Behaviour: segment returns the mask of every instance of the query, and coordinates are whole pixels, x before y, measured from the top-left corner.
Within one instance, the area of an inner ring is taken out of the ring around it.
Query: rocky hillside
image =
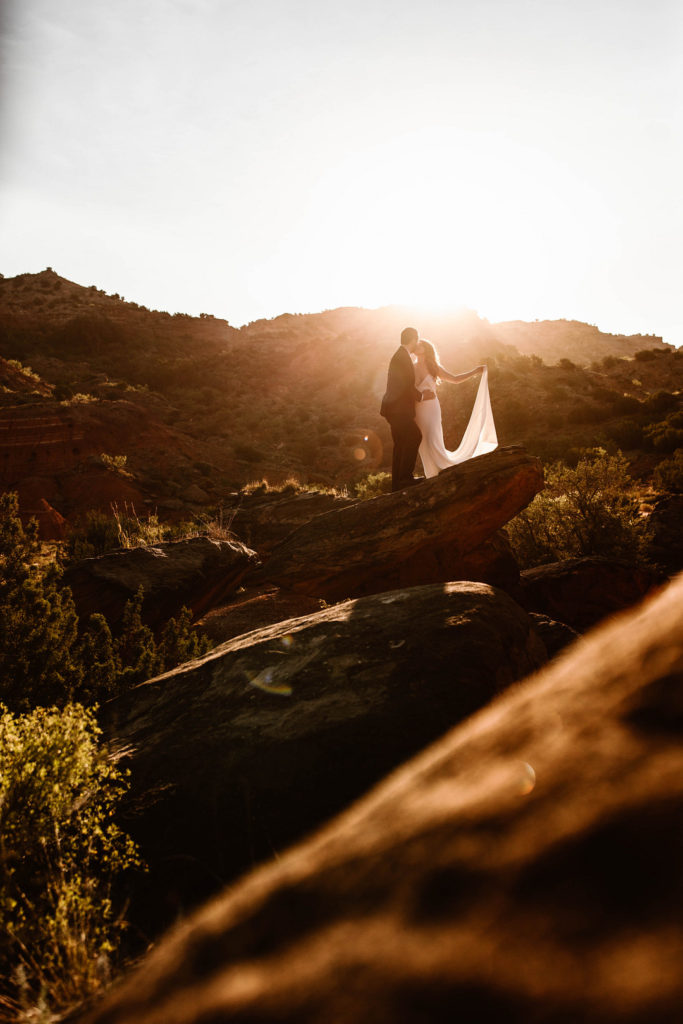
[[[503,445],[520,444],[544,460],[575,457],[580,449],[597,445],[625,450],[645,480],[659,460],[683,445],[683,356],[654,337],[615,337],[586,324],[559,322],[491,324],[466,310],[449,318],[431,318],[400,307],[370,311],[346,307],[311,315],[286,314],[237,329],[207,314],[197,318],[150,310],[100,290],[66,281],[51,270],[0,280],[0,481],[4,488],[27,486],[24,503],[46,500],[68,519],[83,510],[72,475],[89,471],[87,460],[108,455],[109,474],[125,463],[126,479],[92,487],[93,502],[107,508],[114,492],[179,515],[185,506],[230,504],[230,495],[249,480],[283,481],[292,475],[301,481],[340,487],[388,467],[391,447],[389,428],[378,412],[388,361],[403,325],[412,321],[438,346],[443,363],[456,372],[486,361],[499,439]],[[447,445],[455,448],[468,419],[475,383],[441,388]]]

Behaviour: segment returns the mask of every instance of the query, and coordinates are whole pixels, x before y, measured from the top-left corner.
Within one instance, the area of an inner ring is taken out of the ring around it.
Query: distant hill
[[[495,336],[504,343],[512,345],[522,354],[538,355],[548,364],[558,363],[562,358],[568,358],[580,365],[587,366],[608,356],[631,357],[643,349],[674,350],[673,346],[667,345],[661,338],[654,335],[616,335],[602,332],[597,327],[580,322],[563,320],[551,321],[528,322],[519,321],[502,322],[492,325]]]
[[[50,269],[0,281],[0,487],[14,486],[24,477],[34,479],[43,454],[29,443],[20,458],[15,445],[19,421],[25,437],[37,437],[30,419],[53,424],[47,488],[61,514],[73,515],[79,504],[64,496],[82,492],[66,479],[83,469],[75,443],[68,449],[69,417],[92,432],[87,456],[126,456],[125,483],[150,503],[181,512],[188,492],[217,504],[246,482],[264,477],[275,483],[292,475],[305,482],[347,486],[368,473],[388,469],[392,444],[387,423],[378,415],[388,362],[404,325],[413,324],[437,345],[443,364],[456,372],[487,362],[493,407],[501,444],[521,443],[545,460],[575,458],[581,449],[598,445],[626,450],[637,473],[646,478],[658,461],[683,445],[683,354],[653,336],[616,337],[575,321],[492,324],[467,309],[441,318],[400,306],[371,310],[348,307],[311,314],[286,314],[233,329],[225,320],[155,311],[64,279]],[[476,383],[441,387],[446,443],[455,448],[470,414]],[[100,464],[111,474],[113,462]]]

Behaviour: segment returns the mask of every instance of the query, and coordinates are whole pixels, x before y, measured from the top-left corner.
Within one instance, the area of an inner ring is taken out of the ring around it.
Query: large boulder
[[[188,605],[196,616],[227,599],[234,593],[247,573],[260,563],[257,554],[239,542],[211,540],[207,537],[195,537],[178,541],[109,552],[101,556],[85,559],[66,570],[63,576],[63,585],[71,587],[78,615],[83,618],[101,612],[114,628],[120,622],[126,602],[144,587],[143,618],[152,627],[157,627]]]
[[[134,975],[88,1018],[88,1024],[197,1024],[210,1021],[309,1024],[451,1024],[456,1021],[520,1024],[677,1024],[683,1017],[683,577],[654,600],[600,628],[535,677],[514,688],[407,765],[317,835],[230,889],[159,944]]]
[[[663,581],[657,573],[645,567],[636,567],[629,563],[597,556],[589,556],[540,566],[521,572],[519,589],[515,591],[515,596],[528,611],[539,613],[566,624],[580,632],[589,629],[610,615],[636,604]]]
[[[447,579],[467,579],[471,554],[484,545],[500,528],[526,506],[543,487],[542,464],[519,446],[499,449],[452,468],[413,487],[329,511],[300,526],[274,548],[264,568],[262,577],[283,587],[299,590],[326,599],[337,599]],[[447,569],[443,564],[438,552],[447,552]]]
[[[173,914],[263,858],[267,858],[341,810],[396,766],[546,660],[546,652],[525,612],[505,594],[482,584],[464,583],[409,589],[344,603],[235,638],[202,658],[139,686],[109,704],[107,734],[133,753],[130,810],[145,810],[128,823],[152,868],[138,915],[147,922],[163,913]]]

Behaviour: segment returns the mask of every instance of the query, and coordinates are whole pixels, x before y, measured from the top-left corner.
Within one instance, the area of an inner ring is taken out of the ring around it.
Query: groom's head
[[[401,345],[405,347],[410,352],[412,352],[419,338],[418,331],[412,327],[406,327],[401,334]]]

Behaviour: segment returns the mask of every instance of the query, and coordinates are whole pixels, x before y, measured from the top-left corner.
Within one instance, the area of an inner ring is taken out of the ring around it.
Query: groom
[[[421,392],[416,388],[411,354],[415,349],[419,337],[416,328],[408,327],[401,332],[401,345],[391,358],[388,374],[386,391],[382,401],[380,413],[389,422],[393,441],[392,474],[392,492],[420,482],[412,476],[422,435],[415,421],[415,402],[433,399],[436,395],[431,391]]]

